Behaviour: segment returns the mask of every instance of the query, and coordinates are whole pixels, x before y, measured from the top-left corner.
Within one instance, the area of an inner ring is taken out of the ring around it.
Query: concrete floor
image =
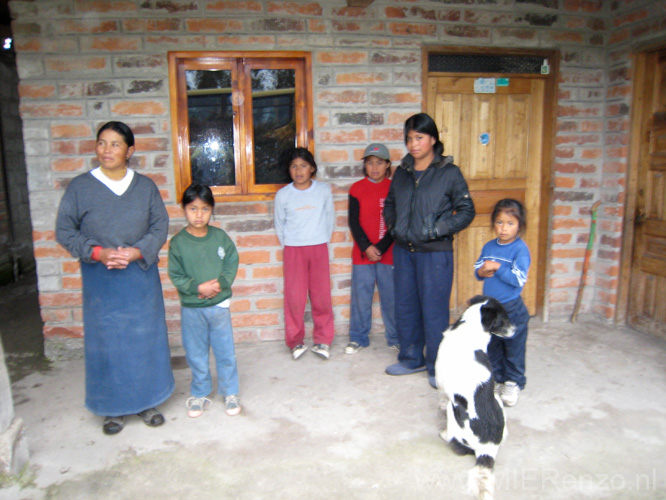
[[[184,406],[189,386],[189,369],[175,370],[177,391],[161,409],[168,420],[164,426],[150,429],[134,416],[118,436],[102,435],[101,420],[83,409],[83,363],[79,351],[64,350],[48,372],[30,374],[13,385],[16,414],[26,421],[31,454],[30,465],[17,482],[0,489],[0,499],[214,499],[463,499],[467,472],[474,458],[456,456],[437,435],[445,417],[438,409],[437,392],[429,387],[425,373],[393,378],[382,373],[396,356],[376,335],[372,346],[352,356],[341,353],[347,339],[341,335],[333,344],[331,361],[324,361],[309,352],[294,362],[281,342],[237,346],[243,413],[228,418],[218,396],[212,409],[196,420],[188,418]],[[517,406],[506,410],[509,436],[498,453],[496,499],[666,499],[666,340],[596,323],[542,323],[531,321],[528,345],[528,385]]]

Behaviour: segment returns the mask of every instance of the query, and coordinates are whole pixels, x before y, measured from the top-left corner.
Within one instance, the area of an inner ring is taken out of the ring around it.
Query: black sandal
[[[104,418],[103,429],[104,434],[108,435],[112,435],[117,434],[124,428],[124,416],[107,417],[108,416]]]
[[[150,408],[139,413],[138,414],[146,425],[154,427],[159,426],[163,424],[165,420],[162,414],[158,410],[154,408]]]

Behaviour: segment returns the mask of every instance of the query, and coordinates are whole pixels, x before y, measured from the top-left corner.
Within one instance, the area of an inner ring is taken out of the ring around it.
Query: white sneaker
[[[304,344],[300,344],[293,348],[292,349],[291,351],[293,359],[295,360],[299,359],[302,355],[302,354],[306,352],[308,348]]]
[[[188,415],[190,418],[194,418],[198,417],[207,409],[212,405],[212,401],[207,397],[189,397],[186,402],[185,405],[188,410]]]
[[[364,347],[359,344],[360,343],[354,342],[349,342],[343,351],[347,354],[354,354],[356,353]]]
[[[510,407],[515,406],[519,400],[520,389],[516,382],[512,381],[506,381],[502,386],[500,390],[500,397],[505,406]]]
[[[225,412],[230,416],[234,416],[241,412],[241,407],[239,403],[238,398],[236,395],[225,396],[225,405],[226,407]]]
[[[312,348],[312,352],[316,354],[322,358],[326,360],[329,359],[330,354],[329,350],[329,346],[325,344],[314,344]]]

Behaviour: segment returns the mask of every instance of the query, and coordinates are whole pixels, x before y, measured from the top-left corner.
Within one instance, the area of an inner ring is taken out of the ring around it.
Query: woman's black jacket
[[[414,168],[414,158],[409,154],[404,158],[394,174],[383,212],[385,221],[397,244],[410,251],[451,251],[454,234],[467,227],[475,217],[474,204],[470,196],[467,184],[459,168],[452,163],[452,156],[441,156],[442,148],[439,144],[432,164],[417,179]]]

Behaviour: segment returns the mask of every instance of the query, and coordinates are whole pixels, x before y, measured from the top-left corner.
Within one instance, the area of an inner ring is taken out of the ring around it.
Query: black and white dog
[[[493,499],[494,479],[492,471],[498,449],[506,433],[505,421],[502,402],[494,391],[494,380],[487,352],[487,347],[492,335],[511,337],[515,332],[515,328],[501,304],[495,299],[483,296],[476,296],[469,301],[469,306],[458,321],[445,332],[439,348],[435,366],[437,386],[442,409],[447,408],[447,427],[440,432],[441,437],[450,444],[457,454],[476,454],[476,466],[468,473],[468,492],[480,499],[489,500]]]

